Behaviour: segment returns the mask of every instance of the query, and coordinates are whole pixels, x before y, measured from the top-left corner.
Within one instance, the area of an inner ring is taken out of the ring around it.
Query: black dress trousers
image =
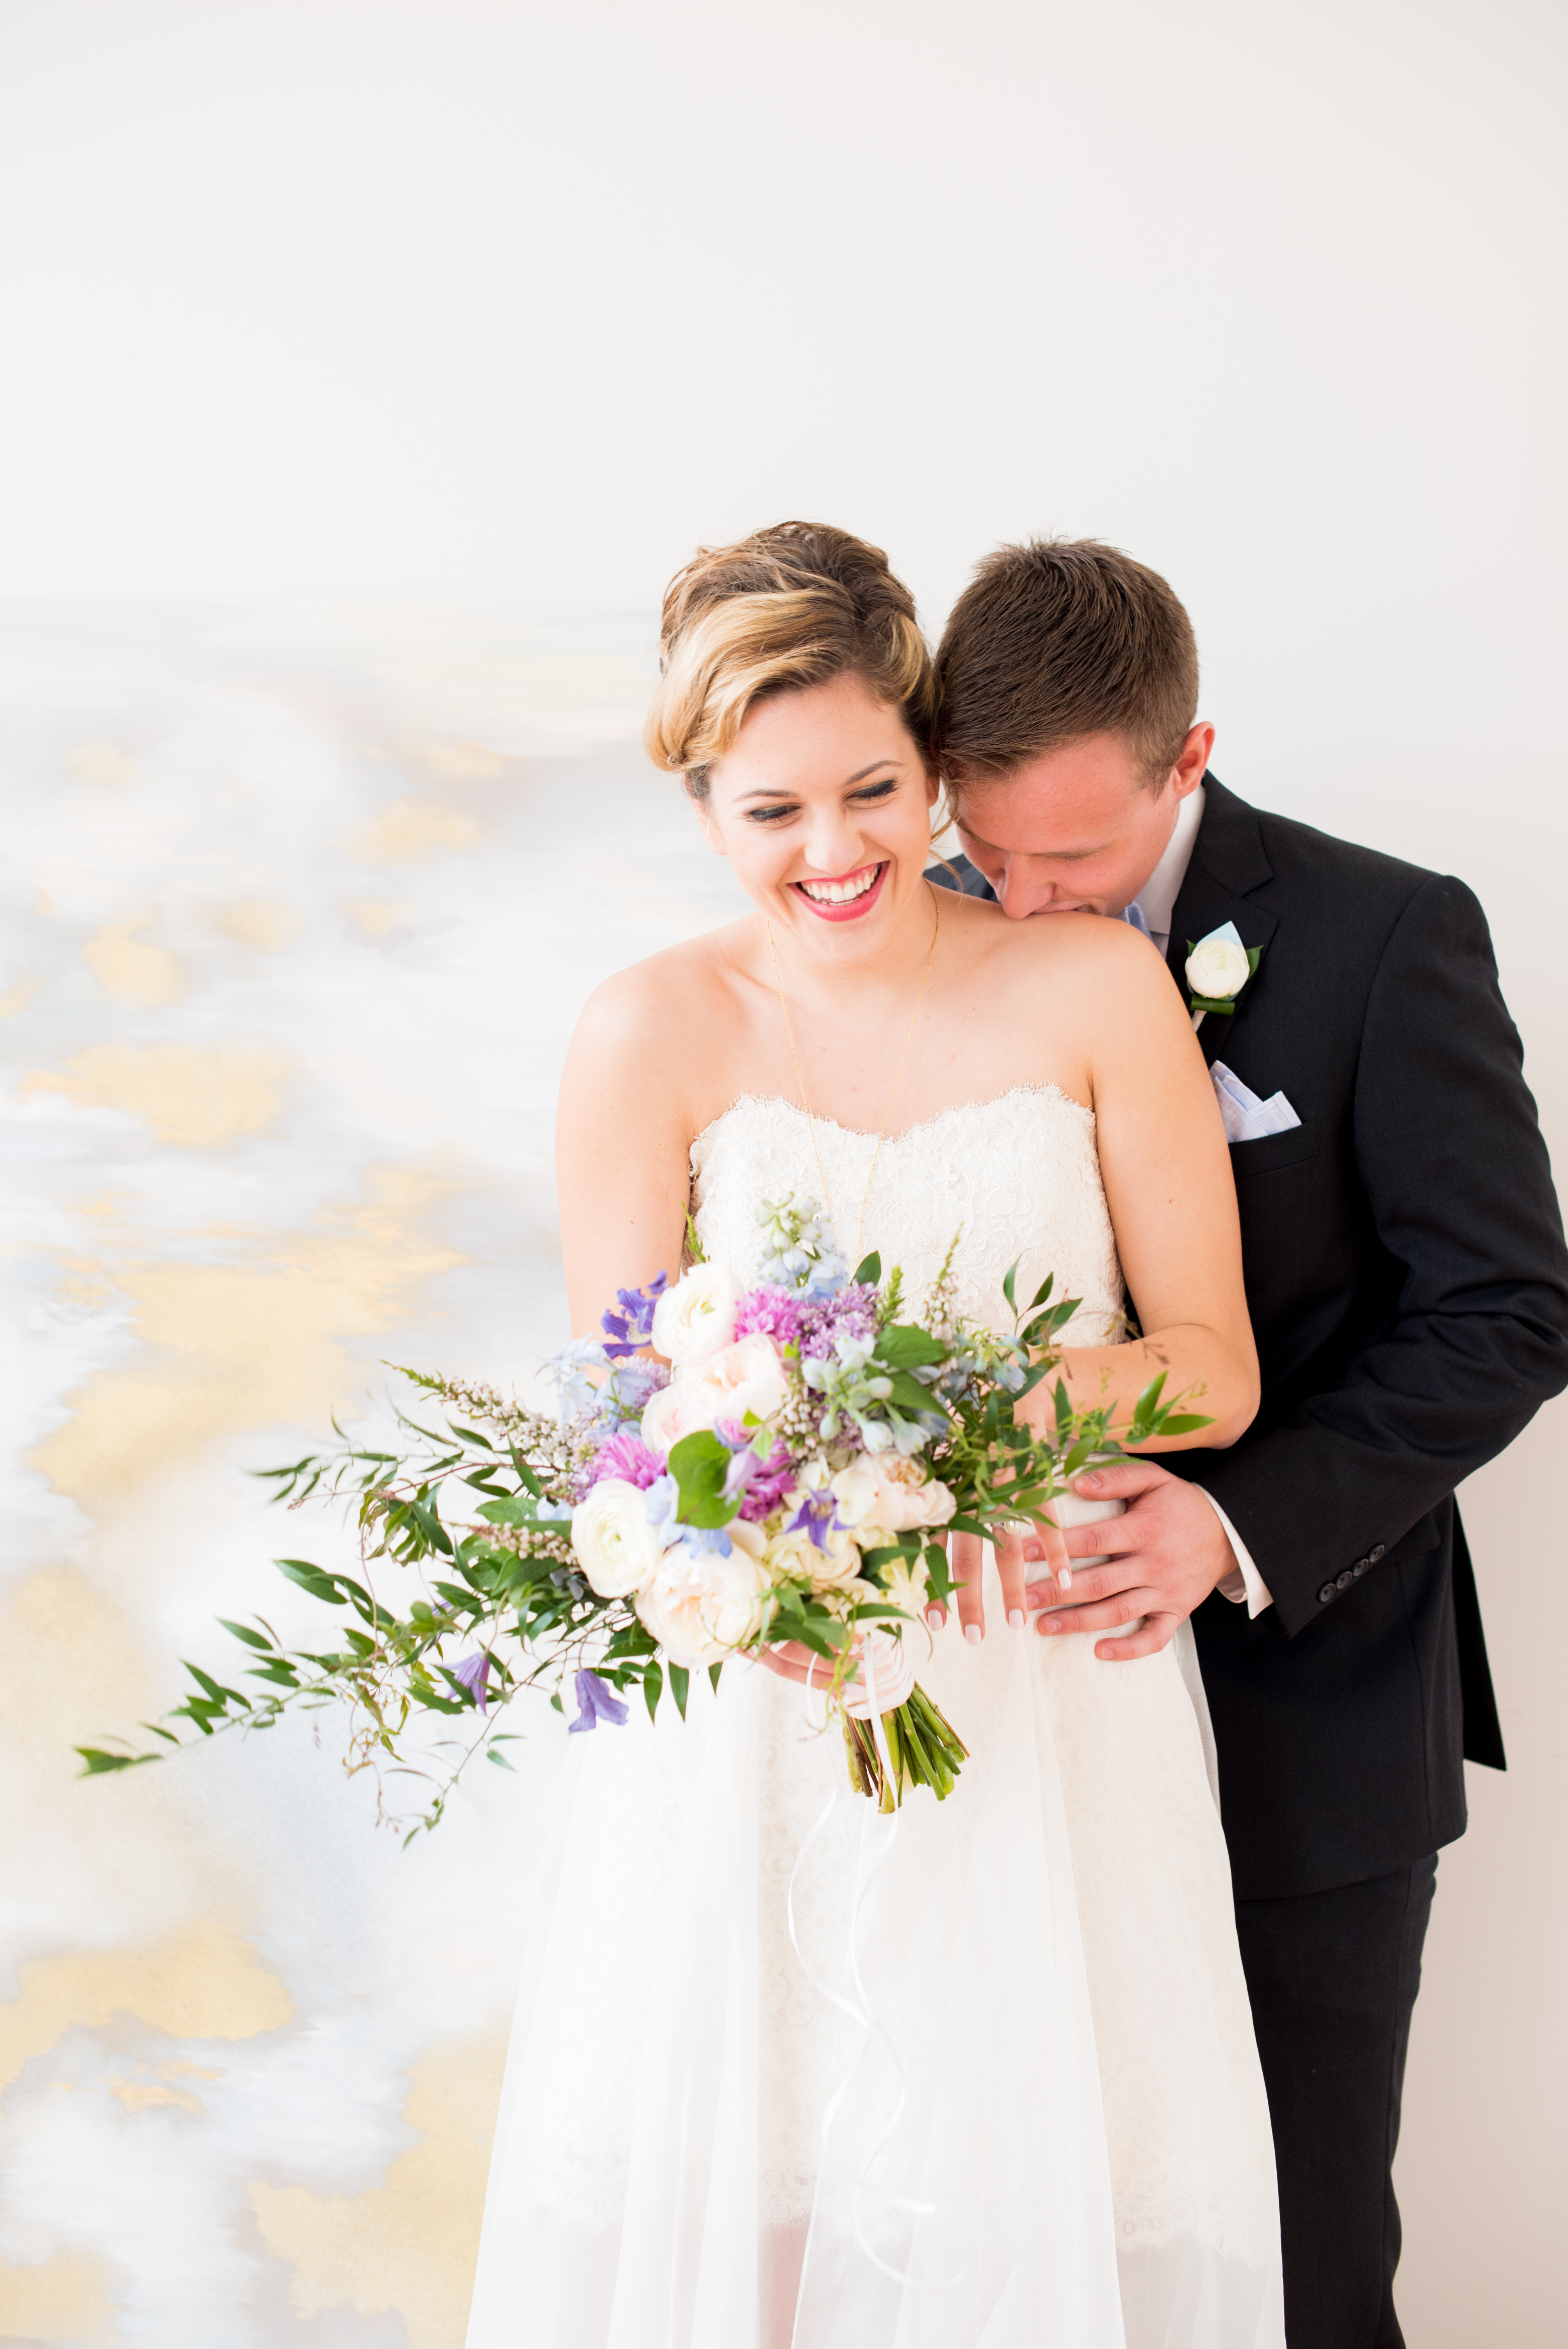
[[[1400,2247],[1400,2225],[1390,2174],[1398,2133],[1403,2074],[1437,1868],[1435,1855],[1387,1875],[1315,1893],[1236,1902],[1238,1932],[1269,2102],[1279,2175],[1287,2349],[1404,2349],[1391,2289]]]

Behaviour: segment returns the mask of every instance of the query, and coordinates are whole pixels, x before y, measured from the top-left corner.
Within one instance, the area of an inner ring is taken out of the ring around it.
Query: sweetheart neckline
[[[1092,1130],[1096,1121],[1095,1112],[1054,1082],[1038,1085],[1015,1085],[991,1096],[949,1104],[928,1118],[882,1138],[883,1148],[892,1148],[964,1112],[986,1110],[1016,1099],[1054,1100],[1086,1122]],[[743,1092],[698,1132],[690,1146],[693,1152],[734,1112],[747,1106],[778,1106],[810,1122],[852,1138],[874,1142],[877,1138],[870,1130],[845,1126],[835,1120],[807,1112],[799,1102],[782,1095],[760,1095]]]

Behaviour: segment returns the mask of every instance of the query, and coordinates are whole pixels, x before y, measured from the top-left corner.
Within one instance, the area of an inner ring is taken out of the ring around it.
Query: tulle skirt
[[[848,1791],[841,1734],[802,1692],[753,1665],[727,1666],[717,1694],[695,1673],[684,1725],[671,1705],[575,1740],[547,1860],[498,2125],[467,2349],[1284,2349],[1273,2145],[1236,1942],[1202,1695],[1189,1632],[1155,1658],[1103,1663],[1086,1637],[1050,1640],[1007,1630],[989,1562],[986,1640],[971,1648],[950,1622],[918,1672],[972,1754],[945,1804],[918,1789],[891,1821]]]

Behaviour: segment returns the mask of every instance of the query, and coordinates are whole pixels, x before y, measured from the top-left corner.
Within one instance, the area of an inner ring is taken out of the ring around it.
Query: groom
[[[1150,936],[1183,995],[1234,1004],[1205,1012],[1199,1035],[1232,1139],[1247,1289],[1264,1375],[1258,1419],[1233,1449],[1127,1464],[1079,1482],[1130,1505],[1124,1517],[1068,1533],[1069,1553],[1112,1557],[1074,1576],[1075,1615],[1041,1616],[1041,1631],[1100,1633],[1141,1616],[1142,1631],[1096,1648],[1109,1666],[1152,1651],[1191,1615],[1213,1720],[1239,1932],[1276,2141],[1290,2349],[1400,2349],[1391,2289],[1401,2234],[1390,2179],[1408,2037],[1439,1847],[1464,1831],[1463,1756],[1502,1768],[1503,1750],[1455,1485],[1504,1447],[1568,1381],[1568,1259],[1548,1164],[1479,905],[1464,885],[1249,806],[1206,771],[1214,730],[1195,721],[1199,670],[1189,617],[1163,579],[1099,543],[1032,543],[987,557],[954,608],[939,650],[943,765],[965,850],[958,885],[1018,918],[1075,909],[1125,918]],[[1190,947],[1217,938],[1188,978]]]

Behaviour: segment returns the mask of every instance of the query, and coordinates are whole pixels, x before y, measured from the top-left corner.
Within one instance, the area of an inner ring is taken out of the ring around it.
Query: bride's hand
[[[1056,1526],[1033,1525],[998,1536],[993,1544],[1008,1628],[1023,1630],[1033,1601],[1026,1588],[1030,1580],[1042,1581],[1041,1566],[1064,1593],[1070,1588],[1071,1577],[1065,1537]],[[952,1578],[958,1587],[956,1610],[965,1640],[977,1645],[985,1637],[985,1622],[983,1589],[983,1544],[978,1537],[960,1532],[950,1537],[940,1532],[935,1537],[948,1549]],[[946,1622],[946,1609],[935,1601],[927,1609],[927,1622],[937,1630]]]
[[[789,1641],[761,1649],[758,1653],[758,1661],[777,1676],[821,1692],[831,1684],[833,1667],[829,1661],[799,1642]]]

